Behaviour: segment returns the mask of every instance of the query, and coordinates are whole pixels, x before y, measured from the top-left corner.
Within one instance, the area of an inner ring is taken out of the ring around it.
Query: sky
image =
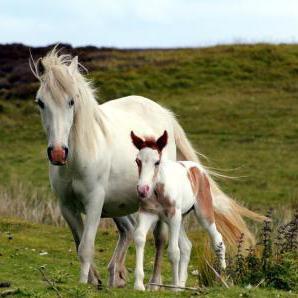
[[[220,44],[261,42],[280,43],[298,43],[298,0],[0,0],[0,43],[22,42],[27,45],[36,46],[42,46],[60,42],[69,43],[75,46],[89,45],[124,48],[145,48],[196,47]]]

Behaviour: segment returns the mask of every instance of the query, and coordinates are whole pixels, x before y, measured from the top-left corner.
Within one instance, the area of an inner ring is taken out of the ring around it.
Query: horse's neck
[[[94,158],[98,155],[101,150],[98,150],[100,145],[102,147],[105,142],[106,129],[104,121],[104,118],[91,90],[81,89],[78,96],[82,96],[78,100],[79,105],[75,113],[73,125],[71,131],[70,146],[74,154],[74,155],[83,154],[87,154],[88,158]],[[85,88],[89,88],[86,85]]]

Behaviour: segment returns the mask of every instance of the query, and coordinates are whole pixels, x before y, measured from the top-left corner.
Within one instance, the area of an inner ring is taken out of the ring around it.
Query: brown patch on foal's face
[[[148,212],[153,213],[159,215],[163,215],[166,217],[170,218],[174,216],[176,211],[175,205],[176,207],[175,201],[172,201],[169,196],[168,197],[165,193],[164,184],[160,183],[157,183],[155,189],[154,195],[153,195],[148,199],[140,199],[140,211]]]
[[[188,171],[188,178],[190,181],[194,195],[196,196],[197,202],[200,208],[203,218],[207,220],[210,224],[215,222],[214,221],[214,212],[212,200],[212,196],[209,182],[206,174],[201,172],[197,167],[191,167]]]

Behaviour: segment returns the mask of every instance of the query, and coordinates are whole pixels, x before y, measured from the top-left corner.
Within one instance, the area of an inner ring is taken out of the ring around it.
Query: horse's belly
[[[106,196],[103,208],[102,217],[115,217],[127,215],[136,212],[138,209],[138,200],[135,188],[127,186],[127,187],[124,186],[120,187],[117,184],[107,190]]]

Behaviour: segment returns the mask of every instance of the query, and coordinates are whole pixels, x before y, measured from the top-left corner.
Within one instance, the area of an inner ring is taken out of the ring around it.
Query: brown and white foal
[[[134,145],[139,151],[136,160],[139,172],[139,178],[137,188],[140,206],[139,210],[137,227],[134,236],[136,247],[136,257],[135,280],[134,288],[140,290],[145,290],[143,281],[144,277],[143,263],[144,249],[147,234],[150,228],[160,220],[165,221],[169,227],[169,242],[168,251],[169,257],[172,267],[172,282],[174,286],[184,287],[187,279],[187,271],[190,255],[190,250],[185,254],[183,250],[185,246],[179,239],[181,233],[185,234],[182,222],[182,216],[188,214],[190,210],[194,210],[196,217],[209,234],[212,240],[213,246],[219,258],[221,267],[226,268],[225,257],[225,246],[223,242],[222,235],[217,231],[214,215],[212,197],[207,174],[203,168],[198,164],[190,161],[181,161],[177,162],[166,159],[162,153],[164,148],[167,144],[168,136],[166,130],[163,135],[156,140],[152,139],[142,139],[131,132],[131,138]]]

